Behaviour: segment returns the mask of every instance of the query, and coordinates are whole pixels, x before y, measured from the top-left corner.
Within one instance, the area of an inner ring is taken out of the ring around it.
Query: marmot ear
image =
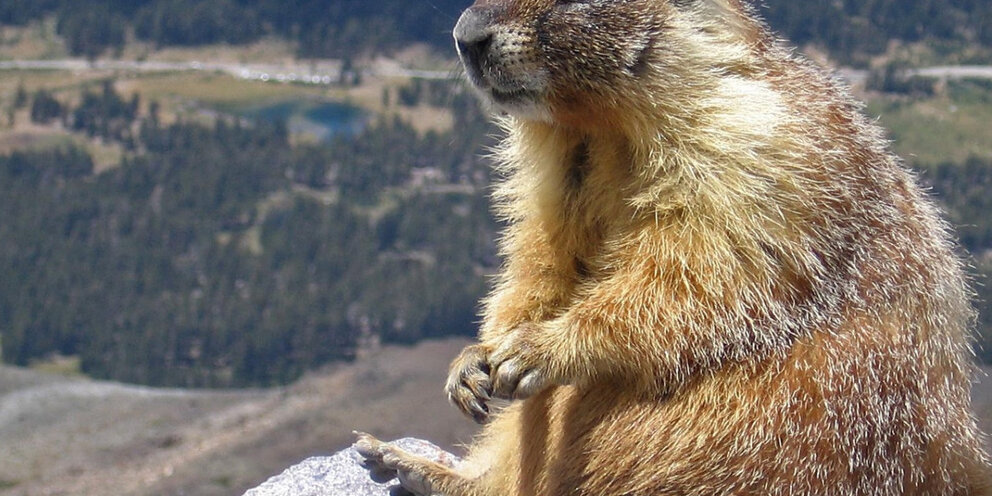
[[[716,21],[719,26],[742,40],[749,42],[756,42],[762,38],[763,28],[751,4],[744,0],[682,0],[675,3],[698,8],[707,20]]]

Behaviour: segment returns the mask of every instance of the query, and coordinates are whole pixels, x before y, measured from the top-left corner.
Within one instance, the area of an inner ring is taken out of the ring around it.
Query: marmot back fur
[[[460,19],[454,35],[469,78],[508,134],[496,154],[505,179],[496,192],[496,207],[509,223],[501,244],[506,263],[486,304],[479,345],[469,346],[453,364],[447,390],[455,405],[487,424],[462,466],[454,470],[416,458],[365,435],[357,443],[375,470],[395,473],[413,493],[453,496],[635,496],[740,494],[775,495],[976,495],[990,492],[986,455],[970,409],[971,354],[967,337],[973,318],[964,276],[946,225],[843,85],[783,47],[741,0],[478,0]],[[515,399],[506,409],[489,414],[490,398]]]

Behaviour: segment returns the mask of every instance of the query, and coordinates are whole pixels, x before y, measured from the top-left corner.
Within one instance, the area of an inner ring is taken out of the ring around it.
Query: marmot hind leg
[[[384,481],[397,477],[403,489],[416,496],[477,496],[473,481],[458,474],[452,468],[416,455],[411,454],[389,443],[383,442],[368,434],[356,432],[357,438],[354,448],[364,459],[364,466],[368,469],[373,480]]]

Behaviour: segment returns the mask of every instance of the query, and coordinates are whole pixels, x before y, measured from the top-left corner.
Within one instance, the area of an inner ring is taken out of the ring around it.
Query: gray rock
[[[313,457],[293,466],[259,486],[246,492],[244,496],[389,496],[398,485],[396,479],[383,483],[377,483],[371,480],[367,470],[361,466],[362,457],[351,447],[328,457]],[[457,457],[426,441],[413,438],[404,438],[392,443],[407,451],[449,465],[457,464]]]

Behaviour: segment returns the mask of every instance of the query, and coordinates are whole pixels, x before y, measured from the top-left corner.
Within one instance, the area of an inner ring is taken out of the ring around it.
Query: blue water
[[[368,117],[364,111],[357,107],[342,103],[330,102],[317,102],[298,100],[288,100],[244,108],[237,112],[245,117],[270,121],[281,120],[285,121],[291,133],[311,135],[321,140],[326,140],[338,134],[352,135],[362,131],[367,121]]]

